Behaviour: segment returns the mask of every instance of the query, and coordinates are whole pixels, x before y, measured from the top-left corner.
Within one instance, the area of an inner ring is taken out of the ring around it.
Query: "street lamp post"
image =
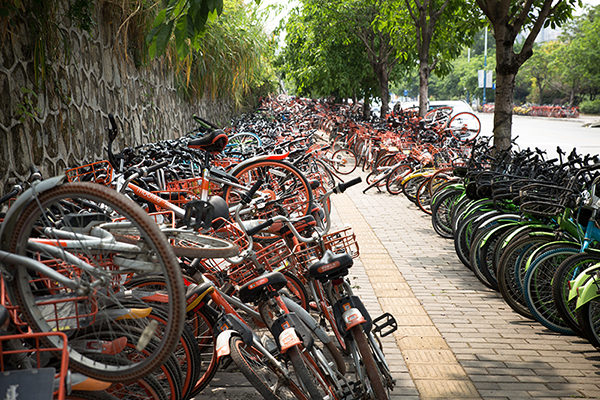
[[[485,28],[484,41],[484,67],[483,88],[483,104],[486,104],[486,85],[487,87],[486,79],[487,53],[487,27]]]

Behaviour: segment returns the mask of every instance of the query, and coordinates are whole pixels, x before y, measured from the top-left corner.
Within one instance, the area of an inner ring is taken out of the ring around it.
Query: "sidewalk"
[[[388,311],[398,320],[399,331],[383,339],[384,351],[398,385],[392,393],[392,399],[550,399],[600,398],[600,354],[584,339],[556,334],[534,321],[524,319],[505,304],[499,293],[485,287],[457,258],[452,241],[440,238],[432,229],[429,216],[422,212],[402,195],[394,196],[372,189],[363,195],[364,183],[349,189],[345,194],[331,196],[336,211],[331,220],[339,227],[348,224],[353,227],[359,242],[361,255],[352,269],[352,280],[372,317]],[[196,398],[232,399],[236,398],[253,399],[259,396],[240,373],[218,372],[212,384]]]
[[[363,185],[348,189],[346,199],[335,197],[334,202],[343,220],[354,225],[351,215],[357,215],[353,208],[362,216],[384,249],[380,254],[389,255],[395,266],[386,272],[385,279],[380,278],[383,266],[364,262],[367,273],[384,311],[392,312],[402,327],[395,335],[396,341],[403,354],[408,370],[421,398],[545,399],[600,398],[600,355],[586,340],[554,333],[535,321],[524,319],[505,304],[499,293],[487,288],[458,260],[451,240],[442,239],[432,229],[429,216],[423,213],[402,195],[394,196],[373,189],[362,195]],[[361,244],[362,234],[359,238],[361,253],[372,245],[371,238]],[[412,294],[419,305],[402,305]]]

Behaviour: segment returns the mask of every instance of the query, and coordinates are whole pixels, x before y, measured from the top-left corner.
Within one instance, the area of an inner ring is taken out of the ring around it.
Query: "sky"
[[[300,3],[296,0],[261,0],[260,4],[261,8],[265,8],[269,5],[274,5],[272,4],[280,5],[284,8],[278,15],[274,15],[269,20],[266,27],[268,31],[273,31],[278,25],[280,20],[285,17],[288,11]],[[600,0],[584,0],[583,3],[595,6],[600,4]]]

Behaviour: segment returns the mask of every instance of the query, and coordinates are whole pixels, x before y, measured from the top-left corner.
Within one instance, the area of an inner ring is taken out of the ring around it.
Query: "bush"
[[[600,115],[600,100],[588,101],[590,100],[586,101],[583,101],[580,105],[579,107],[581,112],[585,114]]]

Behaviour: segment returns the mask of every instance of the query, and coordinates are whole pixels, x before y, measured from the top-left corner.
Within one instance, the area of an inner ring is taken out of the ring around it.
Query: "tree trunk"
[[[385,118],[389,111],[389,69],[386,63],[380,63],[375,69],[379,84],[379,91],[382,104],[381,103],[381,108],[380,117]]]
[[[497,149],[508,149],[511,145],[512,114],[513,106],[513,100],[516,74],[503,72],[498,67],[496,70],[496,87],[494,115],[494,144]]]
[[[426,59],[420,61],[419,70],[419,116],[423,118],[428,111],[428,82],[430,74],[430,70]]]
[[[369,94],[365,94],[364,102],[363,107],[363,119],[368,120],[370,117],[371,112],[370,105],[370,96]]]

